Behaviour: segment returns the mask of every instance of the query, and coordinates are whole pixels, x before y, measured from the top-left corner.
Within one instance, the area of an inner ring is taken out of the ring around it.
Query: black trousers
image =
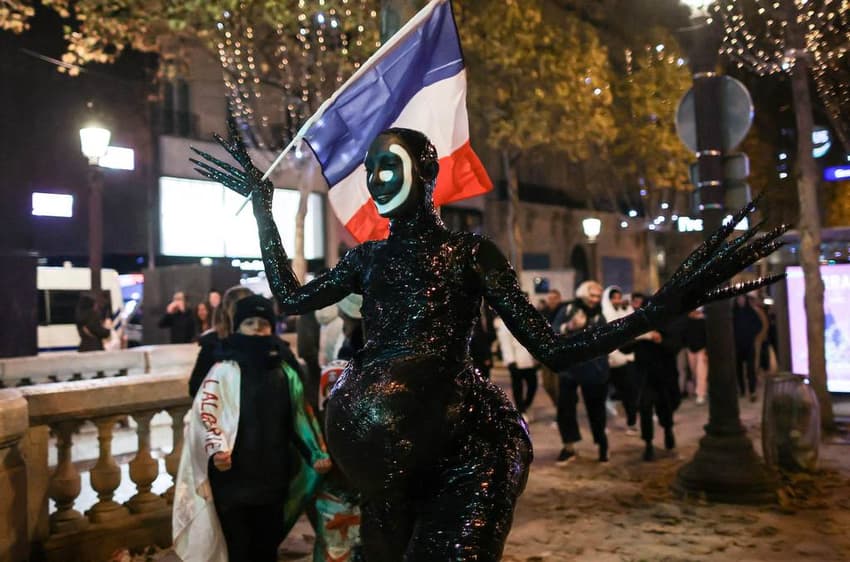
[[[657,416],[661,426],[666,429],[673,427],[673,405],[670,394],[675,387],[666,381],[655,378],[651,375],[646,375],[642,377],[639,401],[641,438],[645,441],[652,442],[654,435],[654,424],[653,413]]]
[[[536,367],[522,369],[514,367],[509,369],[511,380],[514,402],[517,408],[520,413],[525,413],[533,402],[536,392],[538,383],[537,378],[537,371]]]
[[[267,505],[255,506],[233,506],[222,509],[216,506],[217,511],[228,550],[228,557],[231,562],[276,562],[278,558],[278,548],[284,538],[284,503],[276,503]]]
[[[627,425],[631,426],[635,425],[637,421],[638,405],[638,390],[634,364],[630,362],[620,367],[610,368],[610,380],[614,387],[623,405],[627,419]]]
[[[747,394],[747,389],[745,385],[745,369],[746,371],[746,383],[748,383],[750,395],[756,393],[756,385],[755,352],[754,348],[736,350],[736,371],[740,395],[743,396]]]
[[[578,425],[577,414],[578,390],[580,386],[594,441],[598,445],[607,444],[607,438],[605,434],[606,422],[606,414],[605,405],[608,387],[607,383],[601,384],[586,384],[580,385],[570,377],[562,374],[559,377],[559,388],[557,414],[557,421],[559,430],[563,443],[572,443],[582,440]]]

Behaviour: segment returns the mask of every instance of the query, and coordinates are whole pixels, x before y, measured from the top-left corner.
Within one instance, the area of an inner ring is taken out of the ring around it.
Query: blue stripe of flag
[[[452,13],[450,1],[437,6],[429,18],[344,91],[309,130],[305,138],[320,162],[326,179],[331,187],[349,175],[362,161],[372,140],[383,130],[391,125],[415,94],[427,86],[457,74],[463,69],[461,46]]]

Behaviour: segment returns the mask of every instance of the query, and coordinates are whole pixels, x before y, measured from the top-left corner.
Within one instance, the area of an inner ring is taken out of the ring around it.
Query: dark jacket
[[[196,333],[195,320],[191,311],[187,310],[181,312],[167,313],[161,318],[158,324],[160,328],[170,328],[170,343],[174,344],[181,343],[191,343],[195,337]]]
[[[100,318],[96,311],[93,310],[77,318],[76,328],[81,339],[78,350],[79,352],[100,351],[104,349],[102,340],[110,336],[110,330],[104,327]]]
[[[216,331],[209,331],[199,338],[198,342],[200,349],[188,383],[189,395],[194,398],[204,379],[214,365],[219,361],[229,358],[233,353],[226,348],[228,343],[221,341]],[[301,372],[300,365],[292,353],[288,343],[276,336],[272,341],[277,347],[281,358],[297,372]]]
[[[290,480],[294,475],[294,460],[291,455],[290,443],[294,445],[308,462],[312,462],[309,448],[300,438],[294,428],[293,408],[288,379],[281,366],[283,359],[280,353],[279,337],[274,336],[262,337],[233,334],[221,346],[224,358],[238,362],[240,369],[240,412],[236,440],[232,452],[232,466],[230,470],[222,472],[214,468],[211,458],[209,474],[217,509],[226,509],[232,506],[269,505],[285,501]]]
[[[741,306],[733,305],[733,320],[734,336],[736,347],[739,353],[753,350],[756,338],[763,328],[761,319],[756,311],[748,304]]]
[[[642,391],[648,386],[652,388],[669,403],[672,410],[677,409],[681,401],[681,394],[678,388],[678,373],[676,357],[684,345],[683,335],[684,329],[684,319],[678,319],[659,331],[662,338],[660,343],[645,339],[636,340],[634,347],[635,359],[635,366]]]
[[[590,307],[581,299],[576,299],[562,305],[555,315],[552,324],[553,329],[558,333],[572,334],[600,325],[606,324],[606,320],[602,313],[601,305]],[[580,384],[606,384],[609,377],[609,368],[607,354],[570,367],[559,374],[573,379]],[[584,312],[587,319],[586,325],[582,330],[572,331],[566,331],[565,325],[580,311]]]

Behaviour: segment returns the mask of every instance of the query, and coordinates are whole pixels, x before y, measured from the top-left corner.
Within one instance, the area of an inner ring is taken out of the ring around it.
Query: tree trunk
[[[652,294],[660,288],[660,277],[658,261],[657,238],[656,232],[648,230],[645,231],[646,241],[646,250],[649,258],[648,265],[649,285],[646,289],[648,290],[648,294]]]
[[[822,429],[829,431],[834,430],[834,418],[831,401],[827,388],[824,334],[825,329],[824,306],[824,285],[820,273],[821,228],[817,193],[818,169],[812,153],[813,147],[812,138],[813,118],[808,76],[808,62],[803,53],[802,37],[794,22],[796,18],[790,17],[787,27],[787,47],[800,48],[790,73],[797,132],[797,163],[795,171],[800,207],[799,231],[800,235],[800,261],[804,273],[805,293],[804,300],[807,322],[809,376],[820,403]]]
[[[510,153],[506,148],[501,151],[503,170],[506,179],[508,196],[507,226],[509,253],[509,258],[518,275],[522,272],[522,257],[523,249],[522,234],[519,222],[520,201],[519,196],[518,176],[514,161]]]

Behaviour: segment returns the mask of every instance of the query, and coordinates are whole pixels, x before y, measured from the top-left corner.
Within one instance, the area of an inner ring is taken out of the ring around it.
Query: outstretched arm
[[[736,224],[756,208],[754,202],[735,214],[732,222],[717,231],[688,257],[671,278],[642,308],[625,318],[566,337],[556,334],[545,320],[531,305],[522,293],[514,271],[502,254],[490,241],[482,240],[476,256],[476,267],[483,286],[485,298],[502,317],[509,329],[528,350],[549,367],[557,370],[613,351],[640,334],[662,326],[676,317],[706,303],[745,293],[778,280],[783,276],[774,276],[732,286],[724,286],[727,280],[759,259],[768,255],[782,245],[777,239],[788,229],[784,226],[773,230],[762,237],[754,240],[761,223],[733,240],[726,241]]]
[[[206,177],[222,184],[245,197],[251,197],[254,215],[257,222],[262,256],[269,285],[284,314],[299,314],[333,304],[350,293],[359,291],[359,262],[357,252],[349,252],[333,270],[302,287],[291,268],[272,214],[274,187],[270,180],[262,180],[263,173],[255,167],[239,134],[234,117],[229,113],[228,118],[229,140],[225,140],[218,135],[214,135],[219,144],[237,161],[241,169],[199,150],[192,148],[204,161],[190,159],[196,166],[196,171]]]
[[[480,243],[476,264],[483,286],[485,299],[496,310],[511,333],[538,359],[552,369],[558,371],[600,355],[606,354],[651,328],[645,314],[633,314],[620,320],[580,332],[571,336],[556,334],[549,322],[534,308],[522,292],[515,272],[504,256],[493,243],[485,239]]]

